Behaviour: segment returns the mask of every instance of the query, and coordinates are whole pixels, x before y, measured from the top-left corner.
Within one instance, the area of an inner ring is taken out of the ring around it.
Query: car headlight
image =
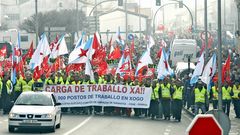
[[[9,113],[9,118],[16,118],[17,116],[17,114],[15,113]]]
[[[42,115],[42,118],[52,118],[54,116],[51,114],[46,114]]]

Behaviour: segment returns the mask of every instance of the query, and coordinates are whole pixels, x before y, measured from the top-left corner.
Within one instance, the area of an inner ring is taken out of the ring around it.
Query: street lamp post
[[[76,0],[76,25],[77,29],[76,27],[77,37],[79,37],[78,30],[79,32],[79,17],[78,4],[78,0]]]
[[[207,9],[207,0],[204,0],[204,25],[205,31],[204,29],[205,33],[205,51],[206,53],[205,52],[206,56],[206,61],[208,58],[208,24]]]
[[[222,28],[221,19],[221,0],[218,0],[218,7],[217,5],[218,13],[218,35],[217,33],[218,37],[218,79],[219,77],[218,82],[218,109],[221,110],[222,110],[222,78],[221,80],[222,76],[222,71],[221,73],[222,69],[222,30],[221,26]]]
[[[36,20],[35,25],[36,39],[36,47],[38,44],[38,39],[39,27],[38,29],[39,25],[38,22],[39,24],[38,20],[39,22],[38,15],[38,5],[37,0],[35,0],[35,8]]]
[[[127,40],[128,30],[128,19],[127,6],[127,0],[125,0],[125,23],[126,31],[126,35],[125,39]]]

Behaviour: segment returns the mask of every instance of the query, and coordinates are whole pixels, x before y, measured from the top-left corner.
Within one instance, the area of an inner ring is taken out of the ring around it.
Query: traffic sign
[[[188,135],[223,135],[223,131],[221,127],[217,121],[212,114],[203,114],[205,115],[200,114],[196,116],[191,123],[187,129],[187,131]]]
[[[203,40],[205,40],[205,31],[201,32],[200,38]],[[212,36],[210,32],[208,31],[207,32],[207,36],[209,40]]]

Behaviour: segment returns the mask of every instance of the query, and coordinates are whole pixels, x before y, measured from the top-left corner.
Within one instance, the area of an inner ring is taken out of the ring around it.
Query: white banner
[[[98,85],[92,84],[90,85],[46,85],[45,87],[45,91],[54,92],[55,95],[58,101],[59,103],[60,101],[62,107],[75,107],[96,106],[112,106],[116,107],[137,108],[149,108],[151,95],[152,91],[152,88],[141,87],[137,86],[130,86],[120,85],[104,84]]]

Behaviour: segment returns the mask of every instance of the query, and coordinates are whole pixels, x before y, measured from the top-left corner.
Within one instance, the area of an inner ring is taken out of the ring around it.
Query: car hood
[[[14,105],[12,109],[11,110],[12,113],[25,114],[45,114],[52,113],[54,110],[54,106],[32,106]]]

